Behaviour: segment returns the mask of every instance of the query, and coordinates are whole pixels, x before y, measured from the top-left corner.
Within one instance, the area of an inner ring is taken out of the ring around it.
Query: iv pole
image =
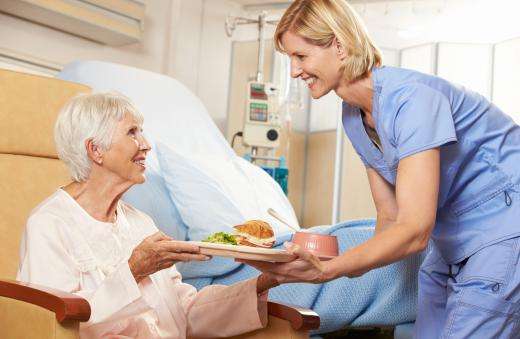
[[[225,30],[228,37],[232,37],[237,25],[257,24],[259,33],[258,36],[258,42],[259,46],[258,51],[258,58],[256,78],[256,82],[263,82],[264,78],[263,74],[263,70],[265,61],[265,38],[264,40],[265,32],[265,27],[267,24],[276,25],[278,22],[278,20],[266,20],[267,15],[267,11],[263,11],[259,14],[258,19],[252,19],[244,17],[227,16],[225,23]],[[276,160],[272,157],[257,157],[258,147],[254,145],[251,149],[251,154],[255,159],[265,158],[265,160]]]
[[[242,17],[229,16],[226,18],[225,27],[226,33],[228,37],[232,37],[237,25],[257,24],[259,32],[258,39],[259,46],[258,53],[258,62],[256,78],[256,82],[263,82],[263,71],[265,60],[264,54],[265,50],[265,28],[267,24],[276,25],[278,22],[278,20],[266,20],[267,15],[267,11],[263,11],[259,14],[258,19],[253,19]]]

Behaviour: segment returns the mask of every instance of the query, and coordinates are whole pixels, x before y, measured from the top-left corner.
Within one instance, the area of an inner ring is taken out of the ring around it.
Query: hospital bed
[[[78,61],[66,66],[57,77],[87,85],[97,91],[115,90],[130,97],[144,115],[144,131],[152,146],[147,162],[147,183],[136,186],[122,198],[149,214],[161,229],[176,239],[199,240],[216,231],[229,231],[231,225],[238,224],[248,219],[265,219],[273,225],[278,245],[289,239],[292,231],[265,212],[271,206],[293,225],[299,226],[292,207],[276,183],[259,168],[236,156],[210,117],[201,101],[183,85],[169,77],[121,65],[94,61]],[[333,331],[348,326],[393,326],[414,321],[417,288],[416,275],[422,256],[417,256],[372,272],[355,279],[342,278],[322,285],[294,284],[278,287],[270,291],[270,299],[311,308],[320,314],[321,328],[314,330],[315,334]],[[259,273],[250,267],[224,258],[215,258],[208,263],[178,265],[185,281],[199,288],[213,283],[228,284],[255,276]],[[372,237],[374,220],[364,220],[314,228],[314,231],[338,235],[341,251]]]
[[[2,192],[0,206],[0,296],[0,338],[35,338],[52,339],[78,338],[79,323],[90,318],[90,306],[86,300],[73,294],[44,287],[20,282],[14,280],[18,266],[20,240],[29,212],[39,203],[58,188],[71,180],[65,165],[57,157],[53,139],[53,126],[59,110],[70,98],[80,93],[91,92],[91,87],[66,81],[4,70],[0,69],[0,187]],[[237,338],[304,338],[308,336],[308,330],[319,327],[319,317],[312,311],[273,302],[268,303],[269,322],[267,328],[242,335]],[[196,147],[197,142],[182,139],[178,145],[181,149],[183,145]],[[202,135],[199,146],[205,149],[211,149],[213,144],[205,145],[206,140]],[[175,131],[175,125],[164,128],[169,132]],[[142,84],[139,79],[134,79],[136,87]]]

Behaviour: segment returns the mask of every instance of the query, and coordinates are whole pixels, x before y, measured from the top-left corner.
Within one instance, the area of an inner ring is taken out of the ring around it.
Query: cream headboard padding
[[[0,153],[17,154],[57,158],[53,138],[53,126],[60,109],[69,99],[77,94],[90,91],[89,87],[82,85],[61,80],[0,69]]]
[[[15,279],[19,258],[19,243],[30,211],[51,194],[60,186],[71,182],[67,167],[57,157],[54,145],[53,126],[59,110],[67,100],[79,93],[91,91],[88,87],[60,80],[4,70],[0,69],[0,217],[0,278]]]

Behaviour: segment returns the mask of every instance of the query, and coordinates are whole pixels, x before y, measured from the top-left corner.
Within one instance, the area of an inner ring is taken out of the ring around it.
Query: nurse
[[[304,79],[313,98],[318,99],[333,90],[343,101],[343,124],[346,133],[365,166],[377,212],[376,230],[373,237],[361,245],[351,248],[333,260],[321,262],[308,252],[290,243],[286,246],[298,256],[297,260],[284,264],[276,264],[248,261],[251,265],[275,277],[279,283],[308,282],[319,283],[342,277],[357,277],[371,270],[397,261],[426,249],[431,238],[432,245],[419,272],[419,293],[415,338],[520,338],[520,127],[508,116],[481,95],[437,77],[409,70],[383,66],[381,55],[367,34],[361,21],[345,0],[295,0],[283,16],[274,35],[277,49],[290,56],[292,77]]]

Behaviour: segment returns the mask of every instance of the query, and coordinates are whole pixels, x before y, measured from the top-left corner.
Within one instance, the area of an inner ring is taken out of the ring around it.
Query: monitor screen
[[[267,100],[267,94],[265,93],[265,89],[264,84],[256,83],[251,83],[250,90],[250,95],[251,99],[262,100]]]
[[[250,121],[254,121],[267,122],[268,118],[268,107],[267,103],[256,103],[252,102],[254,103],[250,103]]]

